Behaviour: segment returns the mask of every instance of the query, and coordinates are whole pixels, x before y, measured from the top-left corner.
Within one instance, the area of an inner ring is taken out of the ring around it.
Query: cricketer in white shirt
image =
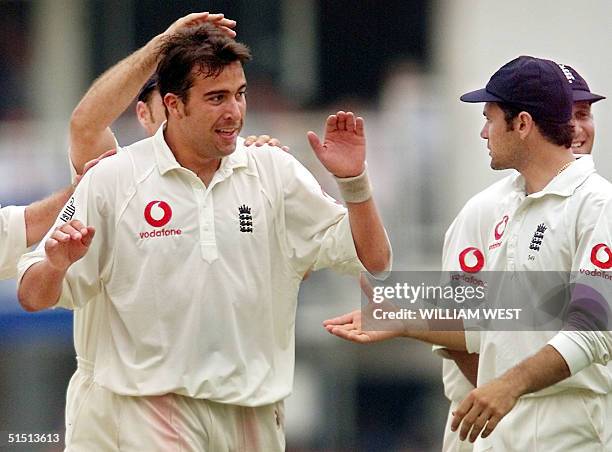
[[[597,410],[608,413],[612,408],[612,373],[598,353],[597,341],[582,341],[581,345],[591,351],[591,356],[599,356],[582,365],[575,365],[578,346],[567,336],[576,337],[585,334],[553,331],[488,331],[480,332],[480,355],[478,373],[478,386],[484,385],[538,351],[548,343],[554,347],[568,364],[572,376],[540,391],[524,395],[498,426],[491,437],[476,443],[476,450],[484,450],[492,446],[494,450],[583,450],[603,444],[612,446],[612,431],[605,421],[591,419],[588,413]],[[590,255],[593,231],[604,205],[612,197],[612,184],[596,174],[592,158],[582,157],[557,176],[541,191],[526,196],[523,176],[516,174],[513,183],[514,189],[498,202],[495,212],[503,223],[503,231],[496,226],[491,229],[487,242],[487,268],[491,271],[504,271],[508,275],[531,271],[565,272],[558,275],[569,277],[571,271],[578,272],[585,255]],[[533,236],[540,225],[545,225],[544,237],[537,249],[531,247]],[[558,413],[554,421],[546,418],[553,412]],[[583,432],[593,428],[595,434]]]
[[[122,395],[151,395],[173,393],[225,403],[252,406],[268,404],[285,398],[291,391],[294,362],[294,326],[298,287],[306,270],[330,267],[345,273],[357,273],[364,269],[357,258],[346,209],[324,193],[314,178],[292,156],[270,148],[251,151],[239,144],[235,152],[224,158],[208,188],[196,176],[179,165],[164,140],[162,127],[155,136],[137,143],[101,163],[82,180],[74,196],[59,217],[57,225],[74,218],[96,228],[97,234],[85,256],[69,268],[58,305],[77,309],[104,293],[105,334],[98,335],[97,358],[106,364],[95,368],[94,379],[103,386]],[[21,277],[30,266],[44,259],[44,246],[23,257],[19,267]]]

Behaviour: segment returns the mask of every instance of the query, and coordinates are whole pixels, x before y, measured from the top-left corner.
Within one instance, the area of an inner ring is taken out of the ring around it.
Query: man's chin
[[[509,166],[501,164],[500,162],[497,162],[493,160],[491,160],[490,167],[494,170],[505,170],[510,168]]]
[[[230,140],[222,140],[217,142],[217,146],[216,147],[218,152],[222,155],[229,155],[235,151],[237,144],[237,139],[238,135],[236,135],[233,140],[229,141]]]

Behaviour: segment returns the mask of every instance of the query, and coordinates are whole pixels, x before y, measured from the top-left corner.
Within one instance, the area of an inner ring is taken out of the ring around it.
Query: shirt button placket
[[[214,206],[212,192],[206,190],[202,184],[194,183],[194,190],[198,207],[199,239],[201,254],[202,258],[209,263],[217,259],[217,252],[214,223]]]

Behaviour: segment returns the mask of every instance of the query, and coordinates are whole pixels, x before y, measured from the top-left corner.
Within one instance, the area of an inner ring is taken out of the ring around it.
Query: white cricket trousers
[[[285,450],[284,418],[284,406],[282,401],[276,403],[255,408],[224,404],[172,394],[157,396],[135,397],[118,395],[96,384],[93,380],[92,364],[77,357],[78,367],[68,386],[66,408],[66,452],[273,452]]]
[[[503,418],[489,438],[477,440],[474,450],[480,452],[491,451],[516,452],[605,452],[612,451],[612,394],[601,395],[585,390],[572,390],[548,396],[521,398],[507,416]]]

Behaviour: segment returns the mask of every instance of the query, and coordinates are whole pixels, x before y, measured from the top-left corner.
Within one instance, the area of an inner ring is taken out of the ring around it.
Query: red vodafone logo
[[[156,200],[148,203],[144,210],[144,216],[147,223],[156,228],[162,227],[166,225],[170,220],[172,216],[172,210],[168,203],[161,201]]]
[[[605,270],[612,268],[612,251],[605,243],[601,243],[596,245],[592,248],[591,255],[591,262],[598,267]],[[605,253],[607,258],[604,262],[598,258],[598,252],[603,249]]]
[[[497,224],[494,231],[494,235],[496,240],[500,240],[504,233],[509,219],[510,218],[506,215],[505,214],[501,221]]]
[[[462,270],[467,273],[476,273],[480,271],[484,266],[485,261],[483,253],[477,248],[473,247],[468,247],[462,251],[459,255],[459,263]],[[466,261],[469,255],[473,256],[470,260],[476,259],[474,260],[476,261],[473,265],[469,265]]]

